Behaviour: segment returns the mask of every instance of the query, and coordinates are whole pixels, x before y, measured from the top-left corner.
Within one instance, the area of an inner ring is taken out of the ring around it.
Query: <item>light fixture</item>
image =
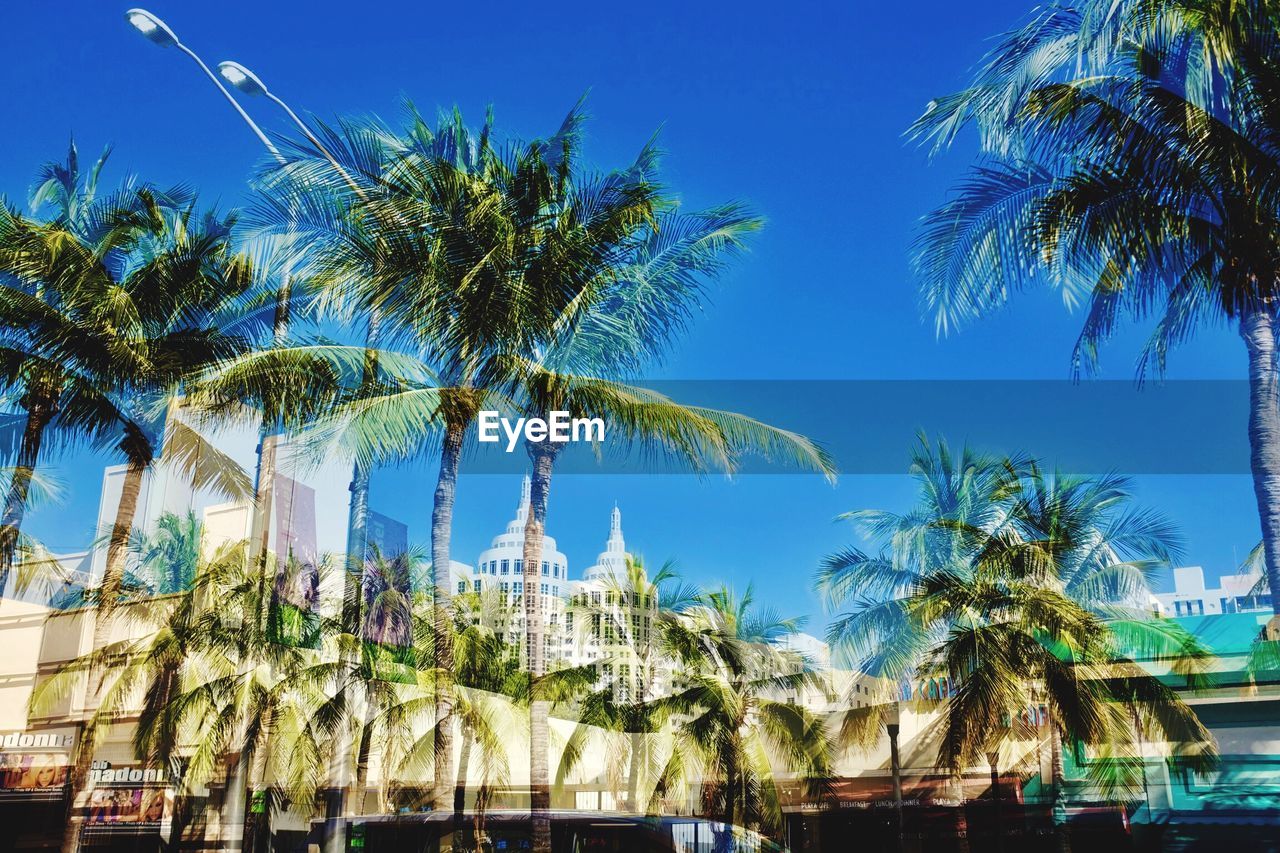
[[[139,8],[132,8],[125,13],[127,21],[146,38],[161,47],[167,47],[180,44],[176,34],[158,17],[146,10]]]
[[[251,71],[239,63],[232,61],[224,61],[217,64],[218,72],[228,83],[242,93],[253,95],[265,95],[269,94],[265,84]]]

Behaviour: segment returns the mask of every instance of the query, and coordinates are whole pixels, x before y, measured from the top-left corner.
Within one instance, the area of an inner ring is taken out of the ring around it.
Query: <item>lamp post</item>
[[[364,562],[368,547],[368,525],[370,474],[357,462],[353,466],[349,489],[351,496],[348,521],[346,589],[344,596],[343,628],[356,635],[359,631]],[[265,97],[281,108],[350,188],[363,202],[368,196],[334,155],[285,101],[271,92],[259,76],[237,61],[221,61],[216,68],[223,79],[242,94]],[[338,784],[325,801],[326,820],[323,846],[325,853],[340,853],[346,840],[338,830],[338,821],[348,810],[345,756],[349,743],[334,752],[333,775]],[[378,344],[379,314],[375,308],[370,313],[366,344],[364,383],[372,383],[376,378],[376,361],[372,351]],[[357,700],[355,712],[363,720],[364,702]],[[364,794],[362,790],[355,792],[360,798],[358,805],[362,807]],[[358,782],[360,774],[358,770],[355,775]]]
[[[210,80],[279,164],[283,165],[287,162],[281,153],[206,64],[196,53],[181,42],[173,30],[159,17],[142,8],[131,8],[125,14],[126,20],[145,38],[162,48],[176,47],[192,59]],[[260,550],[255,556],[265,561],[269,534],[270,490],[274,475],[275,456],[274,445],[270,438],[270,426],[265,419],[261,425],[256,453],[254,492],[258,510],[254,515],[250,541],[257,543]],[[290,293],[290,275],[287,267],[282,274],[281,287],[277,296],[273,330],[274,339],[278,345],[287,333]]]
[[[905,846],[903,804],[899,747],[900,719],[900,703],[895,701],[886,705],[884,717],[890,745],[890,765],[892,780],[895,815],[896,849],[901,853]]]
[[[162,48],[175,47],[191,58],[210,80],[278,163],[284,165],[287,160],[200,57],[180,41],[174,31],[158,16],[142,8],[132,8],[125,12],[126,21],[145,38]],[[257,510],[253,515],[253,530],[250,541],[260,541],[261,551],[256,556],[266,567],[270,507],[275,461],[275,444],[270,439],[270,425],[264,417],[259,433],[255,464],[254,491]],[[246,841],[246,809],[248,773],[247,754],[243,750],[227,782],[223,826],[230,842],[243,847]],[[290,292],[290,273],[287,267],[282,273],[273,326],[273,335],[278,344],[287,332]],[[174,821],[167,847],[175,849],[182,828]]]

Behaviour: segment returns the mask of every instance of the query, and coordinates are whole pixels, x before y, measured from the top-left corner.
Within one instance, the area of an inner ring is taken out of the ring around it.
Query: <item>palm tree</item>
[[[295,566],[277,565],[297,558],[269,556],[265,573],[262,560],[250,546],[240,542],[233,558],[216,564],[200,575],[190,595],[198,601],[200,637],[186,655],[193,677],[184,680],[167,704],[175,709],[173,722],[183,733],[184,778],[201,785],[217,778],[226,780],[222,805],[224,827],[232,832],[243,826],[247,848],[263,849],[271,816],[289,794],[326,773],[329,757],[303,748],[316,706],[333,699],[331,671],[322,665],[343,640],[340,602],[316,608],[308,643],[279,642],[275,622],[278,617],[274,578],[278,573],[296,571]],[[261,790],[266,800],[262,819],[246,820],[248,792]],[[324,558],[310,570],[324,577],[332,572],[331,562]]]
[[[556,164],[563,177],[538,207],[543,211],[540,239],[523,276],[569,282],[583,293],[551,339],[518,358],[518,405],[524,415],[546,419],[551,412],[566,412],[572,418],[603,418],[610,426],[613,448],[641,445],[673,456],[700,470],[712,465],[732,470],[740,453],[754,451],[831,475],[835,465],[809,440],[738,415],[677,404],[662,394],[616,381],[665,353],[703,294],[705,281],[717,276],[748,233],[759,227],[759,221],[740,207],[729,206],[700,214],[660,212],[662,201],[651,189],[655,152],[647,145],[631,169],[598,177],[577,174],[572,158]],[[552,471],[563,445],[543,440],[525,443],[532,462],[530,502],[523,552],[526,657],[534,679],[546,672],[539,571]],[[546,706],[536,701],[531,710],[531,775],[535,852],[549,849],[549,824],[539,816],[549,807]]]
[[[1066,304],[1086,309],[1074,359],[1076,369],[1094,367],[1098,348],[1126,318],[1155,321],[1138,370],[1163,372],[1168,352],[1206,325],[1226,323],[1237,327],[1248,357],[1250,458],[1270,584],[1280,589],[1280,429],[1274,332],[1278,281],[1275,260],[1280,247],[1274,176],[1280,153],[1280,129],[1273,109],[1280,93],[1272,46],[1280,33],[1280,13],[1267,4],[1218,2],[1190,4],[1168,0],[1096,0],[1076,7],[1047,7],[990,53],[969,89],[932,104],[911,130],[943,147],[963,125],[976,125],[984,155],[952,200],[927,217],[917,257],[926,301],[943,331],[1004,303],[1008,294],[1040,282],[1060,290]]]
[[[35,471],[52,438],[62,443],[100,442],[119,429],[120,414],[106,398],[112,385],[112,366],[103,335],[90,332],[110,278],[104,275],[103,262],[119,260],[133,231],[142,225],[147,205],[164,196],[155,190],[127,183],[119,191],[98,197],[98,180],[110,148],[82,175],[77,148],[72,141],[65,161],[43,165],[30,205],[35,212],[47,203],[54,207],[53,217],[43,221],[26,217],[6,205],[0,205],[0,313],[4,328],[0,344],[5,389],[22,412],[20,436],[16,442],[15,468],[8,487],[0,530],[0,591],[11,569]],[[179,202],[185,197],[174,192],[168,197]]]
[[[86,673],[97,700],[80,745],[81,754],[92,755],[103,734],[120,719],[138,715],[134,735],[135,754],[149,765],[166,768],[173,779],[180,780],[172,833],[165,841],[168,849],[178,849],[185,822],[192,817],[189,798],[225,773],[286,780],[305,771],[296,766],[300,753],[292,747],[303,719],[301,713],[318,688],[309,677],[315,651],[275,643],[270,639],[271,592],[246,541],[231,541],[200,557],[191,582],[167,595],[134,597],[119,606],[113,620],[127,628],[122,639],[96,645],[85,655],[62,666],[33,692],[32,713],[47,713],[85,684]],[[269,785],[273,802],[279,804],[281,784]],[[181,547],[174,554],[180,563],[187,559]],[[324,622],[319,628],[327,635],[332,623]],[[227,799],[235,795],[235,786],[228,786]]]
[[[383,139],[394,139],[394,153],[380,174],[378,192],[366,203],[378,232],[377,275],[365,280],[342,276],[331,290],[348,300],[380,306],[401,335],[416,345],[436,377],[434,386],[403,388],[369,397],[351,408],[349,430],[358,458],[377,460],[411,455],[438,435],[440,460],[432,511],[432,563],[435,583],[437,671],[443,679],[436,692],[435,807],[444,810],[451,799],[453,740],[449,598],[450,538],[457,480],[466,432],[503,380],[495,354],[517,348],[511,341],[541,327],[564,306],[567,296],[560,291],[513,286],[512,270],[524,255],[518,237],[530,231],[517,229],[519,193],[546,180],[539,149],[515,148],[506,160],[491,148],[492,117],[474,134],[455,111],[433,130],[413,111],[408,129],[401,135],[382,134]],[[340,259],[328,262],[342,270],[349,262]],[[573,128],[577,119],[572,112],[564,127]]]
[[[491,117],[477,135],[454,112],[433,129],[411,108],[409,126],[398,134],[374,122],[344,122],[339,129],[321,128],[341,167],[335,170],[315,163],[273,186],[263,221],[288,220],[288,227],[309,234],[303,271],[318,289],[318,307],[345,319],[362,312],[379,317],[379,335],[412,348],[434,371],[432,383],[407,386],[368,382],[362,392],[336,410],[347,446],[361,471],[392,458],[409,457],[439,436],[440,464],[432,515],[432,562],[436,572],[439,673],[448,678],[449,537],[458,472],[466,430],[488,397],[495,344],[521,332],[534,316],[554,314],[564,297],[512,287],[508,271],[521,248],[510,241],[511,197],[502,184],[529,179],[528,157],[514,156],[515,170],[506,172],[502,158],[490,148]],[[446,808],[451,796],[452,724],[437,727],[436,807]],[[448,685],[437,691],[437,717],[450,717]],[[354,199],[346,186],[357,175],[362,186]],[[345,201],[337,205],[323,202],[326,194]]]
[[[194,581],[199,570],[201,541],[203,536],[203,523],[192,509],[182,516],[169,512],[162,513],[157,520],[154,533],[135,535],[130,547],[136,552],[139,569],[149,588],[157,594],[174,593],[187,589]]]
[[[704,805],[725,822],[727,835],[719,849],[733,850],[732,834],[739,825],[777,833],[782,815],[773,770],[774,760],[811,786],[819,786],[829,775],[830,744],[823,719],[790,697],[805,689],[827,694],[825,680],[802,655],[782,647],[778,642],[799,629],[802,621],[782,618],[769,609],[757,609],[750,586],[740,597],[727,587],[704,593],[693,606],[663,619],[664,645],[679,667],[672,696],[664,701],[681,717],[676,729],[677,743],[659,784],[665,792],[678,783],[685,764],[691,761],[702,770]]]
[[[214,484],[234,493],[245,488],[243,473],[165,406],[189,373],[242,347],[243,339],[220,331],[221,316],[248,287],[248,268],[230,247],[231,220],[199,212],[183,192],[164,194],[128,183],[108,198],[95,199],[99,162],[81,188],[74,145],[65,165],[51,166],[33,201],[56,200],[61,211],[49,223],[27,220],[6,208],[0,218],[0,263],[7,285],[0,290],[0,313],[7,313],[2,353],[7,384],[22,388],[27,420],[3,530],[3,572],[8,570],[45,430],[54,425],[74,439],[116,448],[127,461],[116,519],[108,538],[106,564],[95,617],[95,645],[104,645],[126,578],[126,558],[142,481],[163,441],[168,460],[199,486]],[[82,791],[91,757],[92,723],[85,725],[71,784]],[[69,813],[65,841],[69,850],[78,843],[79,822]]]
[[[1136,750],[1134,719],[1145,732],[1156,732],[1192,761],[1213,762],[1213,740],[1176,691],[1133,663],[1136,655],[1170,661],[1193,687],[1207,660],[1203,649],[1175,624],[1139,615],[1146,601],[1143,568],[1164,563],[1177,547],[1169,525],[1156,514],[1134,509],[1123,478],[1087,479],[1044,474],[1034,462],[982,456],[965,447],[957,456],[941,441],[935,450],[922,437],[912,456],[911,473],[920,485],[921,502],[905,514],[865,510],[846,515],[885,546],[877,555],[850,548],[826,558],[818,578],[819,589],[841,613],[828,630],[831,643],[851,664],[888,685],[931,678],[947,680],[954,688],[944,700],[939,764],[958,778],[967,767],[982,764],[1003,739],[1024,740],[1034,736],[1017,725],[1025,708],[1045,704],[1049,707],[1055,756],[1060,756],[1060,739],[1126,753]],[[874,738],[877,714],[864,710],[846,715],[844,735],[864,743]],[[1054,801],[1062,803],[1061,761],[1055,757]]]
[[[650,578],[641,559],[628,555],[624,576],[606,578],[604,600],[597,604],[588,593],[580,593],[570,600],[565,619],[573,618],[577,644],[603,646],[607,655],[596,663],[597,667],[611,665],[619,674],[619,682],[606,681],[579,703],[578,724],[566,744],[555,777],[559,788],[589,750],[592,735],[599,731],[623,733],[626,749],[609,757],[609,765],[626,768],[625,807],[632,812],[655,811],[658,804],[652,796],[642,803],[640,797],[641,785],[656,779],[658,755],[652,742],[671,717],[671,708],[664,700],[664,680],[671,678],[671,663],[662,644],[661,620],[697,602],[698,591],[680,581],[673,562],[667,561]],[[608,644],[624,650],[620,657],[609,653]]]

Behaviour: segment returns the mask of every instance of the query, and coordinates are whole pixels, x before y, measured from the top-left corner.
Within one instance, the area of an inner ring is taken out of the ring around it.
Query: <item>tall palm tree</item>
[[[520,247],[511,242],[512,201],[501,182],[527,180],[529,169],[517,151],[513,173],[496,168],[504,162],[490,147],[491,119],[475,134],[456,112],[432,128],[411,108],[408,128],[397,133],[375,122],[349,122],[321,132],[340,165],[336,170],[317,162],[273,186],[264,218],[268,223],[288,218],[288,227],[310,234],[301,270],[318,288],[317,306],[332,317],[349,318],[360,311],[379,317],[379,335],[416,352],[435,372],[432,383],[408,386],[371,382],[336,412],[359,471],[390,459],[414,455],[424,445],[438,440],[440,463],[432,515],[432,562],[436,572],[439,672],[445,679],[451,670],[448,659],[449,539],[457,477],[466,430],[488,397],[494,344],[524,329],[536,315],[553,313],[564,299],[511,287],[508,271]],[[436,806],[445,809],[451,798],[452,725],[437,726]],[[437,716],[448,719],[451,692],[443,684],[437,692]],[[355,175],[361,186],[354,199],[347,187]],[[325,204],[325,193],[343,203]]]
[[[440,461],[432,509],[432,562],[435,586],[438,672],[444,680],[436,692],[437,720],[448,721],[451,715],[449,616],[450,537],[459,468],[467,429],[504,380],[497,354],[520,348],[513,341],[541,329],[577,294],[570,291],[522,286],[511,275],[523,258],[530,227],[518,228],[526,193],[548,181],[539,148],[513,147],[505,157],[491,147],[492,116],[477,133],[467,128],[458,112],[442,119],[434,130],[412,110],[408,127],[402,134],[380,133],[393,150],[364,206],[378,234],[376,275],[360,278],[344,275],[332,279],[325,298],[379,306],[395,329],[389,332],[415,347],[436,376],[434,385],[391,389],[385,394],[368,396],[344,412],[357,457],[372,462],[415,454],[423,445],[438,441]],[[435,807],[446,809],[451,798],[453,723],[436,725]],[[566,138],[577,121],[575,110],[563,125],[560,136]],[[340,256],[326,263],[344,270],[351,262]]]
[[[827,694],[825,680],[802,655],[780,646],[777,642],[800,628],[800,620],[782,618],[769,609],[757,609],[750,586],[740,597],[726,587],[704,593],[695,605],[664,620],[664,643],[679,667],[672,696],[666,701],[681,719],[677,726],[677,746],[662,775],[661,790],[669,790],[679,782],[682,769],[690,758],[702,768],[701,778],[712,783],[703,789],[704,804],[725,822],[727,834],[741,826],[775,833],[780,829],[781,809],[774,777],[773,760],[811,786],[820,786],[830,773],[830,745],[823,718],[785,697],[804,689]],[[721,849],[735,849],[728,837]]]
[[[54,209],[49,219],[27,218],[7,205],[0,205],[0,313],[4,328],[0,344],[5,389],[22,413],[20,435],[15,442],[15,468],[8,487],[0,531],[0,581],[6,578],[13,562],[33,476],[51,438],[63,443],[102,442],[119,429],[120,414],[107,398],[113,380],[108,338],[91,332],[110,281],[103,267],[126,255],[131,234],[144,226],[147,207],[165,194],[127,182],[119,191],[99,196],[98,181],[110,148],[83,174],[75,142],[71,142],[65,161],[44,164],[30,202],[34,213],[47,204]],[[167,197],[180,202],[186,197],[177,191]]]
[[[95,199],[98,167],[81,187],[74,147],[65,166],[49,167],[50,176],[35,193],[35,200],[56,199],[61,212],[49,222],[30,221],[6,209],[0,219],[0,263],[7,285],[0,290],[0,312],[7,312],[3,353],[6,383],[22,388],[28,419],[8,505],[11,512],[0,535],[6,572],[45,430],[55,423],[76,438],[118,450],[127,461],[116,518],[108,539],[105,570],[99,590],[94,632],[95,645],[104,645],[125,583],[127,553],[143,479],[163,442],[168,459],[198,486],[217,485],[234,492],[244,488],[243,472],[166,409],[188,374],[241,348],[244,339],[220,330],[224,313],[248,287],[250,270],[230,245],[231,220],[199,212],[182,191],[166,194],[128,182],[111,197]],[[93,724],[85,724],[71,782],[81,794],[88,769]],[[70,850],[78,844],[79,819],[69,812],[64,842]]]
[[[1250,458],[1269,581],[1280,589],[1280,425],[1275,335],[1280,223],[1274,177],[1280,157],[1280,128],[1274,107],[1280,99],[1280,76],[1272,48],[1280,32],[1280,12],[1269,4],[1167,0],[1095,0],[1072,7],[1047,7],[990,53],[969,89],[931,104],[912,131],[943,146],[965,125],[977,126],[983,155],[952,200],[926,218],[917,259],[926,300],[942,331],[986,312],[1038,282],[1059,289],[1066,304],[1085,308],[1083,326],[1074,356],[1076,369],[1094,367],[1098,348],[1125,319],[1155,321],[1138,370],[1163,372],[1168,352],[1206,325],[1225,323],[1236,326],[1248,357]]]
[[[1055,754],[1060,755],[1059,739],[1129,754],[1140,747],[1131,721],[1139,719],[1142,731],[1156,732],[1191,760],[1212,763],[1213,739],[1176,691],[1135,664],[1136,655],[1169,661],[1195,687],[1207,656],[1194,639],[1167,621],[1140,617],[1147,593],[1141,567],[1164,563],[1174,550],[1172,531],[1160,516],[1134,508],[1122,478],[1089,479],[1044,475],[1033,462],[984,456],[966,448],[954,455],[943,441],[935,449],[922,438],[912,455],[911,473],[920,485],[920,503],[904,514],[866,510],[847,515],[884,547],[874,555],[852,547],[826,558],[818,578],[819,589],[841,613],[828,630],[833,647],[859,669],[889,685],[940,677],[955,687],[944,700],[939,765],[958,777],[968,767],[983,764],[1002,740],[1035,737],[1017,726],[1025,708],[1045,704],[1049,707]],[[845,735],[865,741],[877,715],[855,712],[846,719]],[[1055,760],[1054,798],[1061,803],[1061,765]]]
[[[555,165],[561,177],[538,206],[543,212],[539,241],[522,276],[566,282],[583,294],[560,320],[555,335],[518,357],[516,400],[523,415],[547,419],[551,412],[566,412],[572,418],[601,418],[609,424],[611,448],[618,450],[637,445],[669,455],[700,471],[712,466],[732,471],[740,454],[754,452],[832,476],[835,464],[810,440],[739,415],[679,404],[654,391],[619,382],[664,355],[703,296],[706,283],[720,274],[747,234],[759,228],[759,220],[741,207],[731,205],[694,215],[670,210],[652,188],[656,154],[650,144],[629,170],[593,177],[567,158]],[[540,566],[551,477],[563,444],[543,440],[525,442],[532,464],[530,499],[523,554],[526,655],[534,679],[546,672]],[[539,816],[549,807],[546,706],[536,701],[531,710],[531,783],[534,812],[534,851],[549,849],[549,824]]]

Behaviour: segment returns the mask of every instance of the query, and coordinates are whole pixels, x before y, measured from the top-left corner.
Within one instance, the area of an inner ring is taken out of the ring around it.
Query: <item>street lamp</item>
[[[191,58],[211,80],[245,122],[275,158],[283,164],[284,159],[278,150],[238,103],[217,77],[194,51],[183,45],[172,29],[153,13],[141,8],[131,8],[125,14],[126,20],[143,36],[159,47],[176,47]]]
[[[362,201],[367,195],[304,121],[280,98],[272,93],[261,79],[246,67],[234,61],[222,61],[216,66],[223,79],[242,94],[265,97],[280,107]],[[357,461],[353,467],[352,479],[349,488],[352,495],[349,513],[347,553],[347,582],[355,586],[345,597],[347,601],[358,600],[360,579],[363,571],[363,555],[367,548],[367,513],[369,489],[369,475]],[[337,818],[347,811],[347,787],[345,783],[330,793],[325,810],[324,836],[322,848],[329,853],[336,853],[344,848],[342,835],[337,829]],[[376,345],[379,323],[377,311],[372,311],[366,342],[368,348]],[[358,612],[349,613],[344,605],[343,623],[358,623]],[[341,761],[345,750],[339,749],[334,755],[335,761]],[[339,768],[335,765],[335,777],[345,773],[345,767]]]
[[[356,183],[327,148],[315,135],[310,128],[292,109],[286,102],[271,92],[260,78],[242,64],[232,61],[224,61],[217,64],[218,71],[224,80],[240,92],[247,95],[265,97],[283,109],[304,135],[330,163],[352,189],[363,198],[364,194]]]

